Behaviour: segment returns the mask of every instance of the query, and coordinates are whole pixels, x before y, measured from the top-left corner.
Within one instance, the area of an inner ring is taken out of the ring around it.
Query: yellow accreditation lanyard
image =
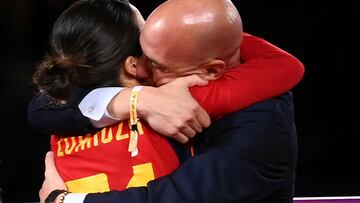
[[[139,118],[138,120],[137,111],[137,105],[140,92],[143,86],[135,86],[132,90],[130,98],[130,128],[131,126],[130,133],[130,137],[129,142],[128,151],[131,152],[131,156],[134,157],[138,155],[138,150],[137,146],[138,140],[138,130],[137,125]]]

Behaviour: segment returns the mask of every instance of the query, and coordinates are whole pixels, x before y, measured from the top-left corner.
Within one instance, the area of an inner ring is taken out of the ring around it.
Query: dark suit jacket
[[[95,132],[100,129],[95,129],[88,118],[83,116],[80,110],[77,106],[81,101],[92,89],[78,89],[71,98],[72,98],[67,104],[63,105],[53,104],[51,98],[45,94],[40,93],[33,98],[28,107],[28,122],[31,127],[37,131],[43,134],[47,135],[56,134],[64,136],[72,136]]]
[[[169,175],[150,182],[147,187],[132,188],[121,192],[115,191],[99,194],[88,194],[85,200],[86,203],[97,202],[132,202],[136,203],[149,202],[159,203],[166,202],[222,203],[229,202],[240,202],[244,203],[259,202],[273,203],[292,202],[297,151],[296,134],[294,122],[294,113],[292,97],[290,93],[280,97],[258,103],[242,111],[226,117],[216,122],[196,139],[198,155],[184,162],[176,171]]]

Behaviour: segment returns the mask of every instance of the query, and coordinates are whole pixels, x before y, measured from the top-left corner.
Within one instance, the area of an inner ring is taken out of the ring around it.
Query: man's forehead
[[[166,47],[156,46],[152,47],[152,45],[143,42],[141,43],[144,55],[150,60],[158,66],[167,67],[177,67],[196,66],[204,62],[205,61],[203,57],[199,57],[200,54],[188,54],[178,53],[183,51],[181,50],[183,49],[179,49],[174,46],[165,48]]]

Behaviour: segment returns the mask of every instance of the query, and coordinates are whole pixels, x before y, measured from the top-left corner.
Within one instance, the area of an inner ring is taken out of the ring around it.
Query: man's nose
[[[154,68],[152,68],[152,74],[154,81],[159,77],[160,74],[161,76],[161,73],[158,69]]]
[[[164,75],[161,71],[155,68],[152,68],[152,72],[153,80],[155,84],[158,84],[162,77],[162,75]]]
[[[173,76],[171,74],[167,73],[165,73],[157,69],[153,69],[152,74],[153,72],[153,80],[156,85],[159,86],[163,85],[169,82],[173,79]]]

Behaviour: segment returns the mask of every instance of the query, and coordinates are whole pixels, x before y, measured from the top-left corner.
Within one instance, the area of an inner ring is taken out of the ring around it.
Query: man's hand
[[[208,127],[211,123],[209,115],[206,112],[191,95],[188,88],[195,85],[202,86],[207,85],[208,81],[201,79],[197,74],[185,77],[176,79],[173,81],[158,88],[144,87],[139,98],[138,107],[139,115],[148,122],[152,129],[164,135],[172,138],[182,143],[185,143],[196,134],[201,132],[203,128]]]
[[[172,138],[182,143],[185,143],[197,133],[201,132],[202,130],[210,125],[210,117],[206,112],[191,95],[188,88],[195,85],[202,86],[207,85],[208,81],[201,79],[197,74],[185,77],[176,79],[158,88],[145,86],[141,91],[137,107],[140,118],[141,116],[156,132]],[[111,116],[120,120],[124,120],[129,119],[129,100],[131,92],[131,87],[123,90],[112,99],[107,108],[108,111]]]
[[[60,176],[56,168],[54,160],[54,156],[53,152],[49,152],[46,154],[45,161],[45,179],[43,183],[42,187],[39,192],[40,202],[41,203],[43,203],[48,196],[53,190],[58,189],[62,189],[67,190],[67,188],[64,182]]]

